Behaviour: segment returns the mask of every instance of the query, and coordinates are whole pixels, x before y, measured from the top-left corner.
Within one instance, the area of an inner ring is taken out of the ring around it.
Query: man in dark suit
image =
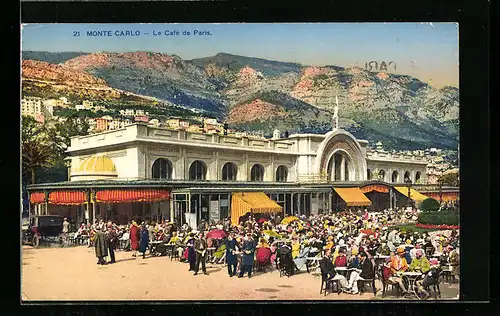
[[[208,245],[203,233],[199,233],[199,238],[195,240],[194,244],[194,248],[196,253],[196,260],[195,271],[194,275],[197,275],[199,270],[200,263],[201,261],[202,266],[202,270],[205,275],[209,275],[208,274],[206,270],[206,261],[207,251]]]
[[[248,272],[248,277],[251,278],[253,268],[255,252],[256,246],[251,234],[247,234],[246,238],[243,244],[242,250],[243,254],[242,259],[242,264],[238,278],[242,278],[244,276],[245,272]]]
[[[374,279],[374,269],[371,260],[367,259],[367,254],[364,252],[360,252],[359,256],[360,264],[361,269],[352,271],[349,282],[349,286],[352,290],[351,289],[352,294],[357,294],[359,293],[357,285],[357,280],[370,279]]]

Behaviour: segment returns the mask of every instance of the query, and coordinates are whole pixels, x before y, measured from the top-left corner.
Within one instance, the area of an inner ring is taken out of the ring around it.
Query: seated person
[[[307,261],[307,257],[309,256],[311,249],[307,240],[303,241],[303,246],[300,251],[297,257],[293,260],[296,268],[300,271],[301,271],[308,268],[306,268]]]
[[[425,298],[428,298],[430,295],[430,286],[439,284],[440,268],[438,260],[436,258],[432,258],[430,261],[430,268],[426,273],[425,278],[421,279],[416,282],[419,290],[421,292],[425,295]]]
[[[293,275],[295,271],[294,264],[292,257],[292,250],[291,241],[287,240],[285,244],[281,247],[279,248],[278,253],[277,252],[280,268],[285,270],[286,274],[289,276]]]
[[[167,245],[169,241],[168,236],[167,236],[162,228],[160,228],[159,233],[156,237],[157,242],[158,241],[162,241],[162,244],[159,244],[156,246],[156,250],[160,256],[162,255],[166,255],[167,253],[168,246]]]
[[[409,271],[425,273],[430,270],[430,264],[428,259],[424,256],[423,255],[423,251],[422,249],[418,249],[417,248],[415,260],[414,258],[409,266]]]
[[[321,268],[322,277],[327,280],[333,280],[338,281],[338,282],[341,287],[342,291],[347,291],[347,287],[348,285],[347,280],[343,275],[339,274],[336,273],[335,268],[332,261],[333,261],[333,257],[330,249],[325,250],[325,255],[320,262],[320,270]]]
[[[359,263],[361,269],[357,269],[351,272],[350,278],[348,286],[348,291],[353,294],[357,294],[359,293],[357,284],[359,280],[372,279],[374,278],[374,269],[371,260],[367,259],[367,254],[364,252],[359,252],[359,258],[360,262]]]
[[[391,257],[389,264],[390,272],[390,276],[388,279],[389,283],[398,284],[401,289],[404,293],[409,293],[405,286],[402,278],[401,273],[402,273],[408,270],[408,265],[405,258],[405,249],[400,246],[397,250],[397,255]]]
[[[348,264],[348,268],[360,268],[359,261],[359,259],[357,249],[355,250],[353,249],[351,256],[351,257]]]
[[[347,258],[345,254],[345,249],[341,247],[339,250],[339,253],[337,257],[336,258],[334,263],[335,267],[347,267]]]
[[[258,270],[260,271],[263,265],[269,264],[271,262],[270,257],[271,259],[271,250],[269,247],[265,247],[261,246],[262,247],[257,248],[255,253],[256,257],[257,265]]]

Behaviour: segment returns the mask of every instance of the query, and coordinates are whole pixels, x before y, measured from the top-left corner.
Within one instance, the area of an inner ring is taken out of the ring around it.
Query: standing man
[[[237,247],[237,243],[235,239],[234,238],[234,233],[231,232],[225,241],[226,249],[226,262],[228,267],[228,271],[229,277],[233,277],[236,273],[237,265],[237,259],[236,255]]]
[[[195,271],[194,275],[197,275],[199,270],[200,263],[201,261],[202,266],[202,270],[205,275],[209,275],[208,274],[206,270],[206,253],[208,246],[207,241],[203,238],[204,236],[203,232],[199,232],[199,238],[195,240],[194,245],[194,246],[196,253],[196,262]]]
[[[108,247],[106,238],[105,233],[105,225],[101,225],[97,228],[96,233],[93,242],[94,243],[96,258],[97,256],[98,260],[97,264],[99,264],[103,265],[107,264],[106,260],[104,259],[108,254]]]
[[[242,259],[242,266],[238,278],[242,278],[244,276],[245,272],[248,272],[248,277],[251,278],[251,276],[253,268],[255,252],[256,246],[251,234],[249,233],[248,233],[242,247],[243,254]]]
[[[116,247],[116,243],[118,239],[118,235],[116,230],[111,221],[110,220],[107,224],[107,228],[106,235],[107,242],[109,253],[110,258],[110,262],[108,263],[112,264],[115,263],[115,255],[114,251]]]
[[[62,231],[63,245],[65,245],[67,241],[67,233],[68,235],[70,225],[66,217],[65,216],[62,226]]]

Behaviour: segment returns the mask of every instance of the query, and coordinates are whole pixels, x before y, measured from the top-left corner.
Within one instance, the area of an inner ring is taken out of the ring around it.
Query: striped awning
[[[270,213],[275,212],[277,213],[282,212],[282,207],[273,200],[268,197],[265,193],[261,192],[240,192],[232,194],[231,205],[231,221],[233,225],[239,225],[239,218],[244,215],[248,212],[255,213]]]
[[[80,205],[85,203],[86,201],[86,196],[85,192],[81,191],[54,191],[56,192],[51,192],[49,195],[48,203],[58,205]]]
[[[440,193],[438,192],[422,192],[424,193],[421,193],[430,198],[433,198],[437,200],[438,201],[442,198],[442,202],[457,201],[459,198],[459,192],[442,192],[442,196],[441,198],[440,197]]]
[[[121,203],[144,202],[156,202],[168,200],[170,197],[170,191],[162,189],[134,189],[130,190],[120,189],[114,190],[101,190],[96,192],[95,198],[96,202],[109,203]]]
[[[343,200],[345,201],[347,206],[367,206],[372,204],[370,200],[366,197],[360,189],[356,187],[357,188],[334,188],[334,189],[342,199]]]
[[[34,192],[30,194],[30,203],[33,204],[40,204],[45,202],[45,193],[43,192]]]
[[[374,191],[382,193],[389,193],[389,187],[388,187],[384,185],[376,184],[374,185],[368,185],[360,188],[361,192],[366,193]]]
[[[410,198],[415,201],[422,201],[428,198],[429,197],[424,195],[412,188],[410,188]],[[408,187],[394,187],[396,190],[405,196],[408,197]]]

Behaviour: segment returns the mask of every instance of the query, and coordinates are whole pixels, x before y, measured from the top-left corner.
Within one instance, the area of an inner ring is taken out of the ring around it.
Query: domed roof
[[[100,155],[102,156],[93,156],[82,161],[79,166],[75,171],[77,173],[93,174],[97,173],[102,174],[116,174],[116,168],[114,163],[109,157]]]

